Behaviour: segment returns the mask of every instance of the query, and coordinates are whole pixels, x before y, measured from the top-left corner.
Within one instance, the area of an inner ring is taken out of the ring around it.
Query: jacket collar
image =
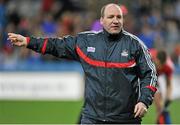
[[[123,28],[120,33],[116,34],[112,34],[108,33],[104,28],[103,31],[105,38],[106,38],[111,41],[115,41],[121,38],[122,36],[122,34],[123,30],[122,32]]]

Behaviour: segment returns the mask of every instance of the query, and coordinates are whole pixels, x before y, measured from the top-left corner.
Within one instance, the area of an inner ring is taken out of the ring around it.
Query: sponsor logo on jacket
[[[87,52],[95,52],[95,47],[87,47]]]
[[[123,50],[121,53],[121,56],[126,57],[129,55],[127,50]]]

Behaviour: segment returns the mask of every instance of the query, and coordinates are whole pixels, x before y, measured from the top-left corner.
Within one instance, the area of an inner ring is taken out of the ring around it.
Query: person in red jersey
[[[165,98],[163,98],[162,93],[160,90],[156,92],[154,99],[155,107],[156,105],[157,115],[157,123],[160,124],[167,124],[171,123],[170,117],[167,108],[169,105],[172,99],[172,77],[174,70],[174,65],[171,59],[167,54],[165,50],[159,50],[151,49],[150,52],[154,61],[156,68],[158,76],[163,75],[165,76],[166,86]],[[161,84],[163,83],[158,83]]]

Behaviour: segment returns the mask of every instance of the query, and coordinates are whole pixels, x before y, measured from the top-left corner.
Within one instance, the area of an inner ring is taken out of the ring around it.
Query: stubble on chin
[[[112,35],[116,35],[120,33],[122,31],[120,30],[121,31],[111,32],[109,33]]]

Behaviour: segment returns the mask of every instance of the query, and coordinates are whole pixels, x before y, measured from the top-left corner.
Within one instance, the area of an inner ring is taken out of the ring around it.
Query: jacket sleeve
[[[137,69],[140,80],[140,96],[138,101],[141,102],[142,102],[148,107],[152,104],[154,95],[157,89],[156,90],[157,82],[157,74],[156,69],[149,52],[148,51],[147,47],[142,43],[139,44],[139,49],[138,49],[136,61],[137,63]]]
[[[46,54],[50,54],[57,57],[61,58],[65,58],[69,59],[78,60],[78,58],[75,47],[76,47],[77,38],[72,36],[67,36],[63,38],[41,38],[31,37],[27,37],[27,41],[28,43],[27,48],[31,49],[39,53]]]

